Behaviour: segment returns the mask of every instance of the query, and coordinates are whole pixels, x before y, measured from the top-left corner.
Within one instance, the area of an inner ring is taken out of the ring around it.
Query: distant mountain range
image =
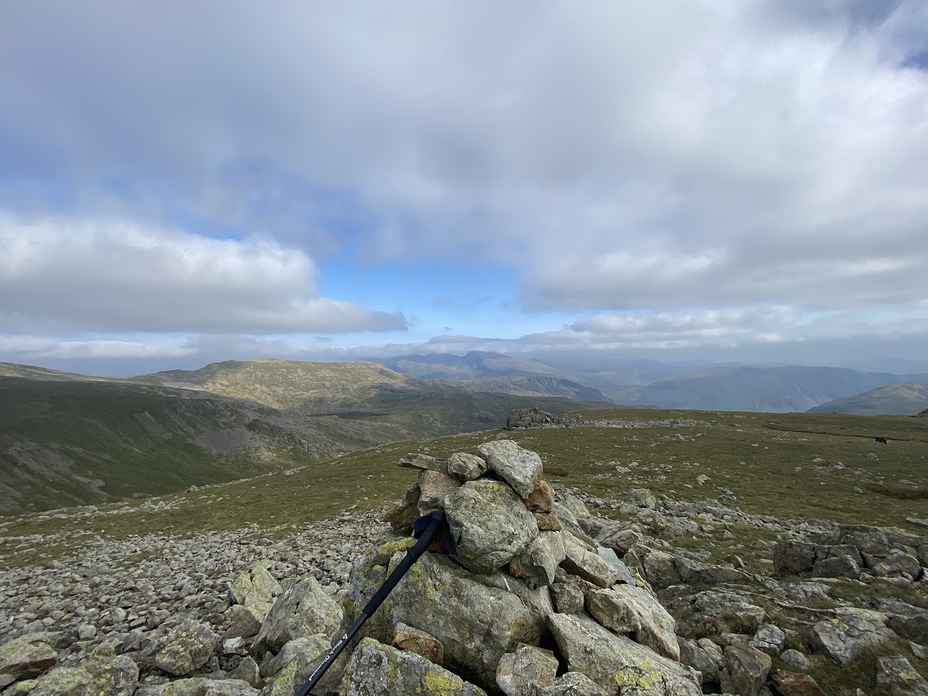
[[[702,370],[653,383],[627,393],[620,402],[627,405],[649,405],[665,408],[701,409],[705,410],[785,412],[804,411],[827,402],[854,395],[883,386],[913,381],[928,382],[928,374],[916,375],[899,375],[887,373],[868,373],[842,368],[794,366],[740,366]]]
[[[613,362],[608,370],[584,371],[573,365],[558,368],[539,361],[485,352],[473,351],[464,356],[442,354],[410,355],[383,361],[393,369],[426,379],[447,381],[456,375],[452,384],[468,388],[529,394],[544,392],[580,396],[576,384],[596,390],[617,404],[669,408],[736,411],[801,412],[831,401],[859,394],[876,388],[908,382],[928,382],[928,373],[898,374],[887,372],[867,372],[845,368],[794,366],[755,366],[735,365],[690,371],[684,366],[670,365],[653,361]],[[922,363],[910,361],[898,364],[905,367],[919,367]],[[584,393],[583,399],[592,399],[592,394]]]
[[[273,360],[216,363],[194,371],[168,371],[126,380],[95,378],[38,368],[0,363],[0,512],[8,513],[161,494],[200,484],[221,482],[295,466],[383,443],[501,427],[511,409],[537,406],[552,412],[594,407],[566,398],[475,392],[400,374],[373,363],[310,363]]]
[[[907,383],[882,387],[860,394],[831,401],[810,409],[809,413],[836,413],[860,415],[916,415],[928,408],[928,384],[916,382]]]

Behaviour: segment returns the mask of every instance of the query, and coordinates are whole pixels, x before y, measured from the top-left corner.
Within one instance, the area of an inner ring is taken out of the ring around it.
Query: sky
[[[637,359],[840,364],[884,358],[928,360],[928,4],[921,0],[666,0],[658,2],[352,2],[207,0],[195,3],[7,0],[0,4],[0,360],[115,376],[259,357],[324,360],[480,349],[537,356],[584,355]]]

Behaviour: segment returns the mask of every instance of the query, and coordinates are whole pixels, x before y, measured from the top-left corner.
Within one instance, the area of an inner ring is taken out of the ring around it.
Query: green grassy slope
[[[810,413],[837,413],[863,415],[915,415],[928,408],[928,383],[910,382],[903,384],[883,387],[860,394],[828,402],[809,410]]]
[[[295,472],[268,475],[161,497],[167,509],[154,510],[139,503],[108,505],[105,510],[121,512],[90,517],[81,522],[82,533],[117,537],[154,532],[184,535],[256,525],[259,535],[281,534],[348,509],[375,510],[395,502],[416,478],[416,471],[398,467],[399,458],[411,451],[446,456],[455,451],[473,452],[477,444],[499,437],[509,437],[542,455],[547,477],[557,485],[576,487],[602,497],[622,498],[630,488],[647,487],[658,493],[691,500],[720,499],[755,514],[767,514],[786,519],[820,518],[852,523],[891,525],[922,532],[908,518],[928,519],[928,424],[924,419],[805,414],[769,414],[615,409],[585,412],[586,427],[502,432],[497,430],[383,445],[311,464]],[[53,514],[9,518],[1,525],[0,558],[18,562],[54,555],[55,551],[19,547],[16,538],[33,533],[55,533],[64,523]],[[889,445],[873,443],[875,434],[889,438]],[[710,478],[701,486],[695,478],[702,473]]]

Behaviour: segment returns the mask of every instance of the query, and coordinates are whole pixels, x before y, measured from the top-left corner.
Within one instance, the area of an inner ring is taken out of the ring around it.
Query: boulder
[[[568,670],[581,672],[612,694],[618,686],[619,693],[633,693],[637,696],[701,696],[702,690],[694,670],[679,663],[660,656],[648,647],[639,644],[624,636],[614,634],[587,616],[555,613],[549,617],[549,624],[560,653],[567,662]]]
[[[680,656],[680,661],[701,673],[702,684],[719,684],[720,667],[715,659],[692,639],[688,640],[678,637],[678,645]]]
[[[223,637],[228,639],[240,637],[245,638],[253,636],[259,632],[261,628],[263,616],[259,616],[260,609],[256,610],[242,605],[234,605],[226,611],[224,615],[228,623],[228,629],[223,633]]]
[[[221,637],[205,626],[188,618],[183,618],[153,649],[151,655],[153,665],[164,672],[176,676],[185,676],[202,667],[221,647]]]
[[[282,589],[280,585],[263,564],[258,563],[251,566],[249,570],[239,575],[230,587],[230,598],[235,604],[244,606],[250,609],[259,622],[263,621]]]
[[[680,612],[674,611],[683,635],[705,637],[728,633],[736,633],[753,634],[767,619],[766,611],[748,598],[731,591],[705,590],[686,600],[687,604]]]
[[[618,573],[589,546],[569,532],[564,532],[565,550],[565,558],[561,565],[567,572],[578,576],[591,583],[604,588],[608,587],[615,583],[618,578]]]
[[[878,612],[854,608],[838,608],[836,612],[836,617],[817,622],[812,628],[812,642],[816,650],[826,655],[845,667],[851,664],[858,655],[868,648],[893,640],[894,633],[883,625],[885,616]]]
[[[489,576],[473,574],[444,555],[426,552],[402,579],[378,611],[365,625],[366,634],[384,643],[392,640],[395,626],[400,623],[416,628],[423,627],[444,646],[444,664],[473,682],[494,690],[497,665],[504,654],[513,650],[520,643],[537,644],[541,636],[537,619],[525,602],[513,593],[521,581],[498,572]],[[356,580],[349,585],[348,597],[351,605],[363,606],[374,589]],[[384,573],[401,560],[404,554],[396,553]],[[375,587],[380,583],[373,574],[366,580]],[[355,568],[363,576],[364,563]],[[498,583],[499,587],[489,586],[490,581]],[[376,551],[369,555],[374,559],[378,555]]]
[[[421,470],[429,470],[447,474],[447,462],[436,458],[430,455],[415,453],[410,453],[400,460],[400,467],[411,468]]]
[[[774,570],[781,575],[797,575],[811,571],[816,559],[816,552],[815,545],[811,542],[788,539],[778,541],[774,549],[773,556]]]
[[[928,682],[916,671],[905,657],[901,655],[882,657],[877,660],[877,669],[876,680],[877,686],[885,689],[890,693],[899,696],[928,696]]]
[[[585,596],[583,591],[578,585],[578,583],[570,579],[556,581],[550,586],[552,597],[556,611],[560,613],[579,613],[583,611],[585,602]]]
[[[499,663],[496,676],[496,684],[506,696],[534,696],[538,687],[550,684],[555,679],[558,667],[558,660],[551,651],[536,647],[522,644],[513,652],[503,655]]]
[[[33,633],[19,637],[0,646],[0,682],[10,683],[17,680],[34,677],[44,672],[56,663],[58,653],[49,643],[50,637],[44,633]]]
[[[393,647],[415,653],[438,665],[443,665],[444,649],[440,641],[430,634],[399,622],[396,626],[392,643]]]
[[[339,692],[345,696],[405,696],[409,694],[418,694],[422,696],[487,696],[482,689],[464,681],[457,675],[412,652],[402,651],[369,638],[364,638],[353,653],[346,669]]]
[[[594,591],[587,595],[587,606],[590,613],[600,624],[618,633],[633,634],[638,642],[646,645],[665,657],[675,660],[680,660],[679,646],[675,634],[675,623],[673,618],[651,593],[641,588],[631,585],[616,585],[610,588]]]
[[[542,471],[542,462],[540,456],[536,453],[522,448],[512,440],[498,440],[478,445],[477,450],[477,455],[486,461],[489,469],[495,472],[504,480],[524,499],[528,497],[541,477]]]
[[[450,530],[457,546],[457,560],[470,570],[480,573],[490,573],[505,565],[515,556],[528,547],[538,534],[538,528],[534,518],[510,486],[500,481],[482,479],[465,483],[445,498],[445,510]]]
[[[757,630],[750,643],[754,647],[770,655],[778,655],[782,650],[785,643],[786,637],[785,633],[778,627],[772,624],[762,624]]]
[[[164,684],[143,686],[135,692],[135,696],[258,696],[259,691],[243,681],[231,679],[188,678],[174,681]]]
[[[531,586],[548,586],[554,582],[556,569],[566,557],[566,552],[564,536],[562,532],[547,531],[539,533],[526,549],[514,557],[510,562],[509,572],[514,576],[524,579]]]
[[[554,511],[555,495],[555,491],[551,484],[543,480],[539,480],[525,500],[525,505],[528,510],[534,513],[546,514]]]
[[[584,674],[579,672],[567,672],[547,685],[539,685],[534,692],[534,696],[611,696],[612,690],[606,691],[595,682]]]
[[[319,584],[312,576],[308,576],[280,594],[269,612],[255,641],[255,645],[260,653],[267,650],[277,652],[288,642],[295,638],[320,634],[331,636],[341,629],[345,617],[342,608]]]
[[[826,696],[825,692],[819,687],[817,683],[811,676],[783,670],[777,670],[773,680],[781,696]]]
[[[516,409],[510,412],[507,418],[506,425],[507,430],[521,429],[542,426],[552,424],[555,422],[554,416],[538,408],[531,408],[527,409]]]
[[[421,493],[418,482],[407,490],[402,501],[389,510],[384,517],[384,521],[388,523],[395,532],[408,534],[412,531],[416,521],[420,516],[418,510],[418,505]]]
[[[463,481],[468,481],[478,479],[486,473],[487,469],[487,464],[482,458],[472,454],[466,453],[453,453],[447,461],[447,473]]]
[[[856,561],[848,555],[839,555],[815,561],[811,569],[812,577],[835,578],[846,578],[857,579],[860,574],[860,569]]]
[[[678,569],[677,559],[673,554],[655,549],[647,553],[641,561],[646,579],[653,587],[661,589],[680,583],[682,579]]]
[[[281,649],[280,653],[267,663],[264,672],[267,682],[261,692],[261,696],[292,696],[309,678],[325,657],[331,647],[329,639],[325,635],[317,634],[291,640]],[[348,658],[343,654],[327,671],[317,688],[321,693],[335,689],[339,682]]]
[[[418,482],[420,493],[417,510],[419,516],[424,516],[434,511],[443,509],[445,497],[461,485],[461,481],[456,477],[436,471],[426,470],[421,472]]]
[[[723,692],[737,694],[741,696],[758,696],[767,679],[772,663],[771,657],[765,653],[749,645],[732,644],[724,648],[725,667],[720,671],[720,684]]]
[[[642,536],[640,532],[630,528],[620,527],[618,524],[606,527],[597,536],[597,541],[604,547],[613,549],[619,556],[623,556],[636,544],[641,540]]]
[[[601,546],[597,546],[595,550],[598,556],[616,572],[616,582],[626,584],[637,584],[636,578],[630,571],[623,561],[619,559],[616,553],[613,549]]]

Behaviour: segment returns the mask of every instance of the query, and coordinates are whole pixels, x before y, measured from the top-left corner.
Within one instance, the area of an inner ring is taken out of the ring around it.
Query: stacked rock
[[[342,694],[403,693],[414,684],[424,694],[464,694],[495,693],[544,696],[634,694],[641,696],[683,696],[701,694],[699,673],[681,662],[674,620],[658,602],[647,583],[631,573],[611,549],[604,548],[584,533],[573,511],[586,516],[584,504],[569,494],[559,494],[543,479],[541,457],[507,439],[480,444],[475,454],[455,453],[445,460],[417,453],[404,458],[401,465],[422,469],[418,480],[387,518],[399,536],[370,551],[355,563],[348,589],[347,613],[357,613],[402,557],[412,540],[407,536],[417,518],[439,509],[444,511],[458,554],[427,553],[414,566],[365,626],[365,638],[347,665],[341,685]],[[391,644],[419,654],[414,659]]]

